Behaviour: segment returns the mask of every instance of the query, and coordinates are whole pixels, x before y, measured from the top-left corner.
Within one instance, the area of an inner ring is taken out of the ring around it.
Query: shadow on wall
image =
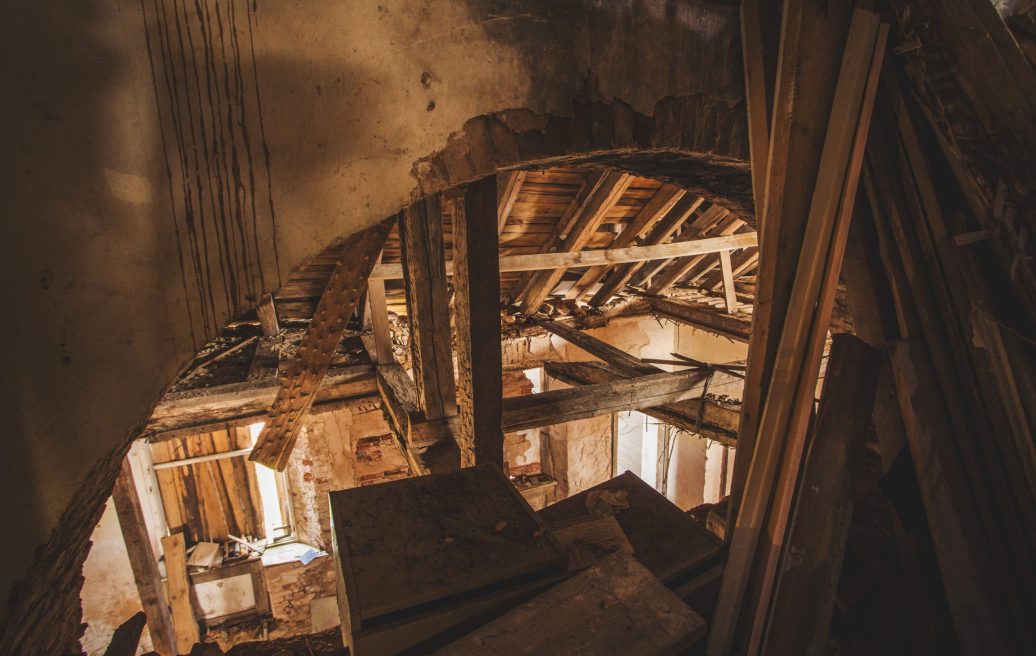
[[[99,518],[133,428],[196,349],[278,283],[288,268],[344,230],[369,224],[396,210],[416,184],[409,171],[415,160],[443,146],[442,128],[388,122],[407,88],[382,95],[372,91],[384,70],[408,70],[440,56],[434,47],[385,51],[383,60],[349,64],[347,43],[336,53],[286,37],[326,29],[326,25],[274,23],[297,9],[238,0],[91,0],[71,4],[49,0],[15,0],[0,28],[1,70],[10,91],[0,110],[5,137],[0,166],[5,186],[0,202],[6,230],[1,266],[9,315],[4,323],[0,411],[7,421],[0,470],[0,514],[14,539],[3,542],[0,599],[6,599],[19,579],[27,582],[0,609],[0,652],[57,654],[72,648],[80,631],[78,593],[90,533]],[[437,40],[481,30],[501,47],[521,54],[520,81],[501,81],[509,91],[442,84],[456,95],[417,115],[447,117],[450,129],[459,129],[465,119],[508,107],[527,107],[541,115],[571,116],[588,101],[621,98],[642,123],[666,97],[710,93],[709,121],[691,125],[685,115],[670,115],[668,125],[695,131],[675,138],[736,159],[742,147],[738,138],[708,134],[721,118],[737,134],[739,89],[734,5],[720,2],[517,2],[436,0],[434,7],[469,11],[471,21]],[[338,165],[361,183],[389,199],[341,208],[350,189],[333,173]],[[618,147],[615,132],[567,140],[557,155]],[[485,50],[482,75],[496,70],[492,42],[474,41]],[[294,187],[330,176],[336,179],[322,185]],[[369,159],[390,159],[390,165],[366,167]],[[265,47],[252,49],[262,28]],[[317,9],[330,14],[341,10],[322,4]],[[747,181],[743,162],[733,167]]]

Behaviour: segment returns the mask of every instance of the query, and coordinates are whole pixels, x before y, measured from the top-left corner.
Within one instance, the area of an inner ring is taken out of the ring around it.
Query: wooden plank
[[[726,312],[729,314],[735,314],[738,310],[738,306],[734,284],[733,268],[729,251],[723,251],[719,253],[720,266],[722,275],[724,300]]]
[[[151,542],[129,460],[124,458],[112,492],[113,500],[141,604],[155,649],[163,653],[175,653],[173,622],[165,597],[157,560]]]
[[[454,202],[453,220],[455,273],[454,278],[458,363],[457,395],[459,410],[459,425],[456,436],[460,451],[460,463],[462,468],[491,461],[504,468],[501,418],[503,393],[498,252],[498,233],[491,228],[495,209],[494,200],[498,192],[491,177],[469,185],[463,196]]]
[[[519,194],[528,174],[528,171],[508,171],[497,174],[496,179],[496,191],[497,197],[496,210],[498,234],[502,234],[507,223]]]
[[[129,618],[114,631],[112,639],[103,656],[136,656],[137,650],[142,632],[146,622],[145,612],[141,611]]]
[[[609,210],[616,205],[632,181],[632,175],[615,171],[608,171],[600,179],[598,184],[580,209],[557,249],[561,252],[573,252],[581,250],[595,232]],[[540,272],[534,276],[530,287],[520,305],[523,314],[531,315],[536,312],[564,274],[566,268],[558,268]]]
[[[749,315],[741,314],[733,315],[721,313],[706,304],[687,300],[679,300],[671,298],[658,297],[651,299],[652,311],[659,316],[743,343],[749,343],[752,329],[752,319]]]
[[[194,644],[199,641],[199,630],[191,602],[189,582],[186,567],[185,542],[182,532],[161,538],[167,575],[168,598],[171,609],[175,640],[175,653],[182,654],[188,653]]]
[[[586,333],[557,322],[544,320],[536,320],[535,324],[613,366],[623,373],[634,376],[647,373],[658,373],[660,369],[651,365],[646,365],[639,359]]]
[[[645,414],[664,422],[680,430],[714,440],[728,446],[734,446],[739,418],[738,410],[706,401],[702,410],[702,400],[693,399],[640,410]],[[547,362],[544,366],[546,373],[551,377],[571,385],[601,384],[629,377],[609,367],[592,362]]]
[[[822,654],[825,650],[853,510],[856,470],[869,433],[868,429],[880,373],[884,363],[881,353],[853,336],[840,334],[834,336],[819,409],[799,489],[798,500],[785,548],[787,553],[777,584],[763,652],[777,654]]]
[[[317,310],[272,406],[267,421],[249,459],[281,471],[286,465],[304,418],[315,400],[317,391],[358,301],[363,285],[373,266],[375,257],[382,249],[393,220],[387,220],[352,235],[344,240],[341,250],[341,257],[318,304]]]
[[[730,250],[755,247],[758,243],[756,233],[751,232],[696,239],[688,239],[665,244],[567,252],[517,255],[506,255],[499,258],[499,267],[501,272],[537,271],[586,266],[594,267],[643,262],[714,253]],[[395,279],[402,276],[402,267],[398,264],[380,264],[372,273],[372,279]],[[454,275],[454,261],[446,262],[446,275]]]
[[[592,654],[600,656],[625,656],[629,654],[683,654],[705,635],[706,621],[688,607],[632,556],[616,553],[435,653],[441,656],[480,654],[484,656],[510,656],[514,654],[551,654],[557,656]]]
[[[821,159],[792,290],[772,372],[758,434],[768,438],[755,444],[741,508],[732,533],[731,549],[709,644],[710,655],[729,652],[740,617],[750,629],[749,651],[754,653],[759,646],[791,507],[815,391],[823,345],[831,315],[863,153],[885,41],[879,37],[879,18],[874,12],[855,9],[846,43]],[[750,576],[759,595],[742,608]]]
[[[736,254],[732,258],[732,277],[735,279],[747,273],[758,264],[759,257],[759,253],[757,249],[748,249]],[[722,271],[714,271],[700,283],[700,287],[705,290],[712,291],[719,290],[723,284],[723,278]]]
[[[742,52],[743,57],[750,157],[753,189],[757,217],[764,204],[764,190],[766,182],[766,167],[769,153],[770,119],[772,113],[777,65],[781,15],[781,3],[770,0],[743,0],[740,11]]]
[[[389,364],[395,361],[391,341],[384,279],[376,279],[373,274],[368,278],[367,305],[375,348],[372,354],[375,364]],[[381,262],[383,255],[379,255],[375,270]],[[400,277],[402,277],[402,268],[400,264]]]
[[[270,337],[279,333],[280,329],[275,302],[272,294],[265,294],[260,300],[257,310],[260,326],[264,336]]]
[[[733,526],[745,482],[776,352],[791,292],[816,178],[819,169],[824,137],[824,128],[830,116],[838,74],[852,10],[852,3],[844,2],[825,7],[802,0],[785,0],[781,23],[780,50],[772,113],[765,191],[754,195],[765,200],[755,213],[761,240],[757,288],[754,303],[752,337],[749,347],[749,365],[743,401],[738,453],[731,480],[731,498],[728,504],[728,526]]]
[[[685,195],[677,202],[666,216],[659,220],[644,239],[645,245],[658,245],[667,242],[704,203],[704,198]],[[597,307],[607,302],[642,270],[642,265],[634,263],[615,268],[604,280],[601,287],[590,300],[590,305]],[[709,220],[709,211],[707,210],[694,220],[687,230],[695,229]],[[697,236],[701,233],[686,233]]]
[[[696,398],[700,395],[708,374],[700,371],[687,370],[679,372],[665,372],[628,378],[621,378],[608,383],[588,385],[504,399],[503,423],[505,432],[511,432],[631,410],[638,410]]]
[[[673,207],[687,192],[674,185],[664,184],[641,209],[638,213],[623,229],[608,248],[609,252],[628,247],[647,230],[668,214]],[[568,299],[579,299],[594,285],[604,277],[608,270],[608,265],[598,265],[588,269],[564,297]]]
[[[430,419],[454,414],[456,410],[449,303],[445,266],[440,195],[434,195],[411,205],[402,212],[399,222],[407,309],[414,376],[421,408]]]

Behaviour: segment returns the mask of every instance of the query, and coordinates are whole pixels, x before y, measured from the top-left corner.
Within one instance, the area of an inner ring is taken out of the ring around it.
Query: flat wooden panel
[[[185,542],[182,534],[178,533],[161,538],[167,575],[168,599],[171,608],[175,637],[176,654],[187,654],[199,640],[198,624],[194,614],[190,594],[190,590],[186,567]]]
[[[486,178],[469,186],[463,197],[456,200],[454,206],[455,246],[454,255],[455,273],[454,277],[458,362],[457,392],[459,409],[459,428],[456,435],[460,448],[462,467],[491,462],[503,467],[503,436],[501,421],[503,391],[500,322],[500,297],[497,232],[492,228],[495,211],[496,184],[493,178]]]

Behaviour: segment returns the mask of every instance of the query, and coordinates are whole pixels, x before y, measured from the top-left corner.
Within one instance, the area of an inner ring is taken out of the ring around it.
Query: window
[[[223,542],[233,536],[250,540],[282,541],[291,537],[291,516],[284,474],[250,462],[247,458],[262,427],[262,423],[243,428],[234,428],[151,444],[153,459],[167,521],[172,531],[182,530],[189,545],[201,542]]]

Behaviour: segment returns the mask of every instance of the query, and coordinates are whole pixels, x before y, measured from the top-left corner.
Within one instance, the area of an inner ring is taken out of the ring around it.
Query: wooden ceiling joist
[[[632,175],[615,171],[607,171],[600,179],[572,220],[571,228],[567,229],[557,248],[558,252],[572,252],[582,250],[607,214],[619,201],[632,181]],[[523,314],[530,315],[535,313],[560,280],[566,269],[560,268],[540,272],[533,276],[530,286],[521,302],[520,307]]]
[[[353,314],[365,282],[388,235],[392,221],[387,220],[356,233],[345,239],[342,245],[340,259],[320,301],[317,310],[273,404],[270,409],[267,421],[249,459],[277,470],[283,470],[302,426],[302,420],[311,408],[335,350],[344,333],[348,319]]]
[[[414,376],[421,408],[430,419],[456,414],[456,404],[449,305],[440,196],[437,194],[417,202],[402,211],[399,221],[401,249]]]

